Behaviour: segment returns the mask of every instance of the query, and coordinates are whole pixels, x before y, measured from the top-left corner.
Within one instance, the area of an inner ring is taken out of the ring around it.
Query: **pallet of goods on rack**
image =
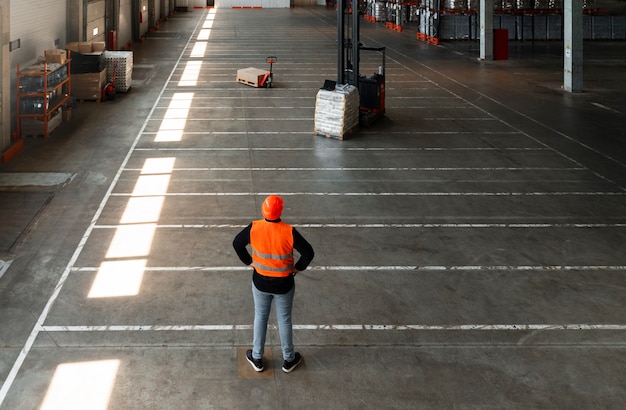
[[[67,53],[63,50],[47,50],[46,55],[46,62],[39,64],[32,65],[21,71],[18,64],[16,78],[17,92],[16,97],[17,103],[16,112],[18,136],[42,136],[46,138],[52,130],[60,124],[63,117],[61,114],[63,110],[69,109],[70,87],[70,61],[67,57]]]
[[[70,56],[72,62],[71,66],[72,96],[78,101],[94,101],[99,102],[102,100],[103,90],[106,84],[106,62],[104,58],[104,54],[107,45],[103,42],[71,42],[66,44],[65,48],[69,50]]]
[[[314,126],[314,135],[318,135],[341,140],[346,139],[359,128],[359,112],[360,100],[359,93],[356,87],[352,85],[341,85],[331,89],[319,89],[316,99]]]

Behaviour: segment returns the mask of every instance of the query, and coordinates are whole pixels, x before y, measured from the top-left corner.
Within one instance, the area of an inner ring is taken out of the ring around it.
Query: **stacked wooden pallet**
[[[106,64],[107,71],[106,74],[108,83],[114,83],[116,92],[126,92],[130,89],[132,80],[133,60],[133,51],[104,51],[104,57]]]

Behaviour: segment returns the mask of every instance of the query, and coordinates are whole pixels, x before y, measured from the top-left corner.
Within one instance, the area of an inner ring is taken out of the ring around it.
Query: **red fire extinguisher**
[[[117,38],[116,31],[114,30],[110,30],[108,34],[108,42],[107,46],[109,50],[114,51],[112,50],[117,50]]]

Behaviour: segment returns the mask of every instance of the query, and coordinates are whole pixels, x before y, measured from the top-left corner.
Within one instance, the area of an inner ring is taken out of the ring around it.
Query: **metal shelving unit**
[[[33,65],[23,70],[18,65],[16,81],[17,91],[16,97],[17,105],[16,111],[17,127],[17,137],[24,137],[23,131],[27,129],[26,135],[40,135],[46,138],[49,134],[62,120],[61,109],[69,107],[71,90],[70,67],[69,54],[63,63],[46,63]],[[23,121],[29,121],[28,127],[24,127]],[[37,129],[40,125],[41,131]]]

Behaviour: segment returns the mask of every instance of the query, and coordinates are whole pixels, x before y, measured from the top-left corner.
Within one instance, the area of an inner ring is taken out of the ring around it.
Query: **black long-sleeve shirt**
[[[253,282],[258,290],[269,293],[282,294],[289,292],[294,284],[294,274],[284,277],[273,277],[263,276],[253,269]],[[298,271],[303,271],[308,267],[314,256],[314,251],[312,247],[296,229],[292,227],[293,241],[293,248],[300,253],[300,257],[293,267]],[[246,247],[250,242],[250,234],[252,223],[237,234],[233,241],[233,246],[239,258],[244,264],[249,265],[252,263],[252,257]],[[280,218],[279,220],[269,221],[270,222],[280,222]]]

